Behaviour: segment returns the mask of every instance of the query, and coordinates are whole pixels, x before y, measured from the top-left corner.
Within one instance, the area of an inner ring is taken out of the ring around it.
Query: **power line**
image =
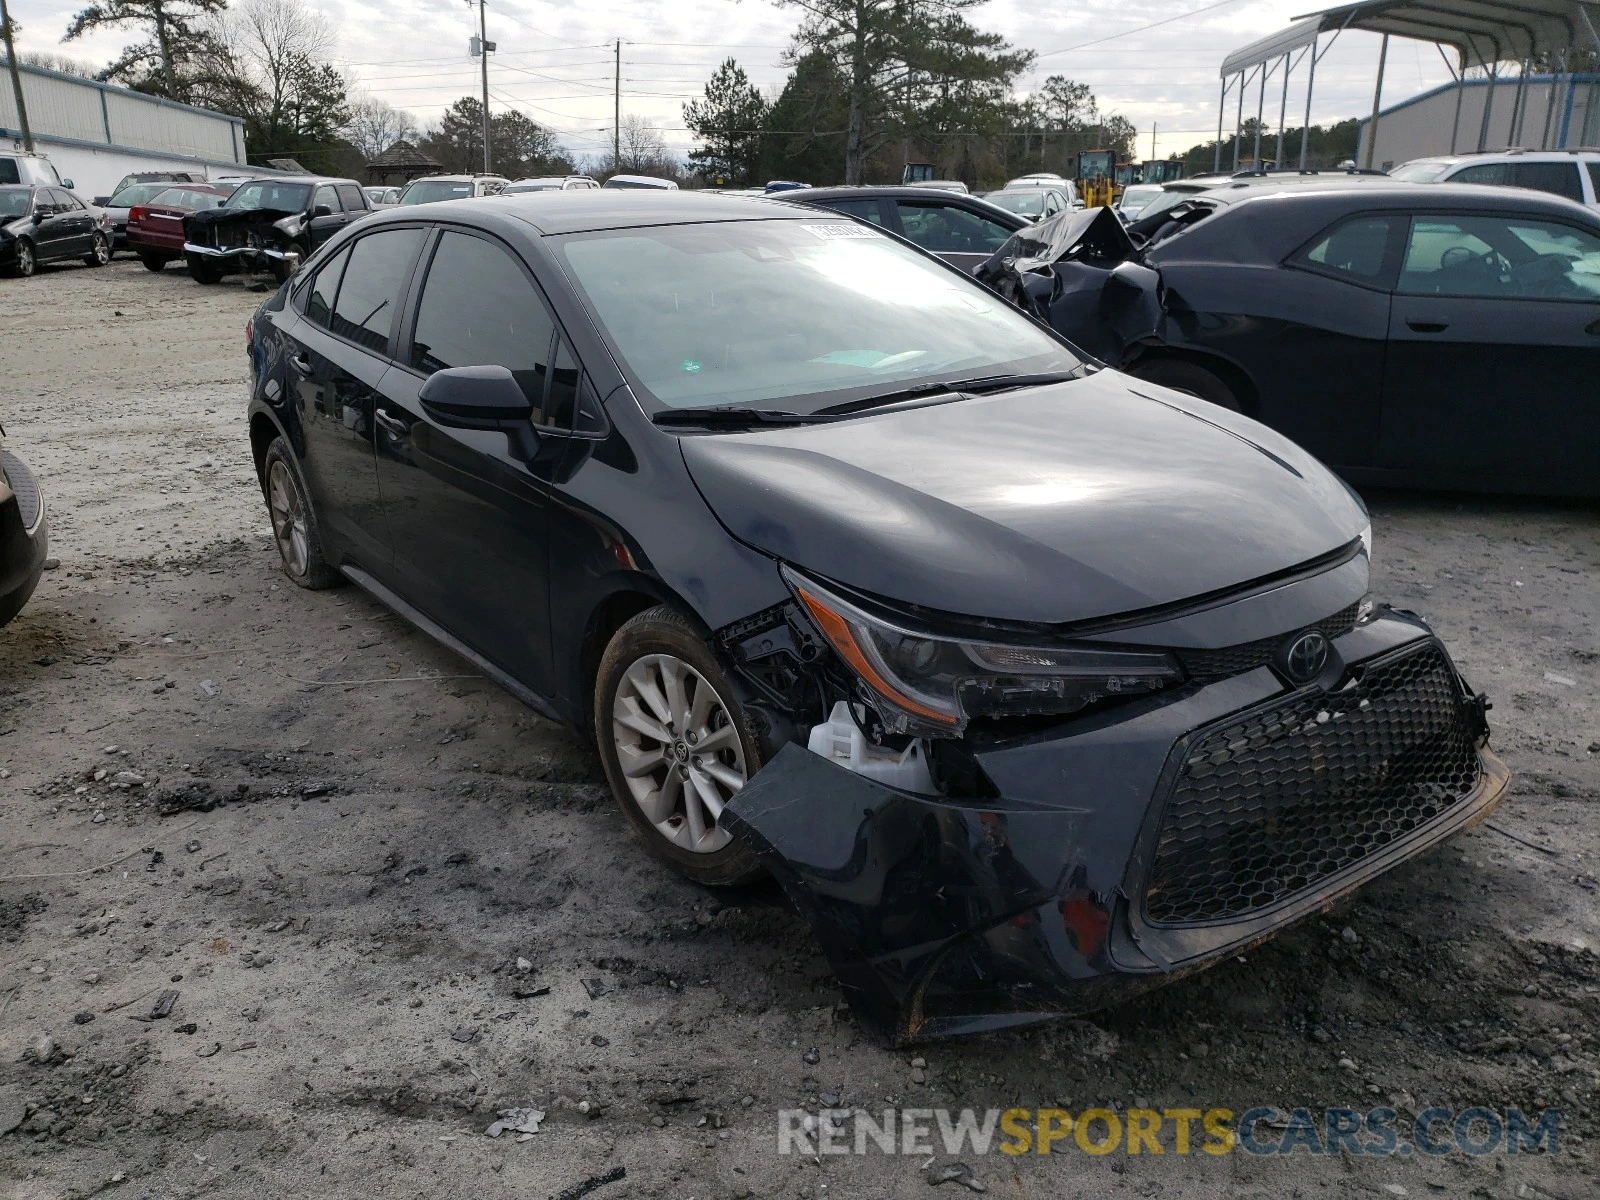
[[[1045,52],[1035,56],[1035,60],[1076,51],[1100,45],[1104,43],[1180,21],[1241,2],[1243,0],[1215,0],[1215,2],[1196,9],[1071,46]]]

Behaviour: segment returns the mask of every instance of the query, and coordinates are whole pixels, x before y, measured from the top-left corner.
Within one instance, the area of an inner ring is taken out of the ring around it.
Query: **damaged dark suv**
[[[225,274],[264,269],[281,282],[293,274],[303,260],[332,236],[373,211],[364,190],[352,180],[307,176],[279,176],[242,183],[220,208],[196,210],[183,217],[185,258],[190,276],[201,284],[216,284]]]
[[[1426,624],[1367,597],[1371,527],[1361,500],[1306,452],[1250,419],[1093,365],[1061,338],[953,268],[874,229],[800,205],[707,196],[555,193],[450,203],[380,214],[328,245],[252,319],[251,440],[285,573],[306,588],[352,579],[538,709],[593,736],[617,801],[649,850],[695,881],[731,885],[770,871],[811,923],[862,1021],[895,1039],[999,1027],[1092,1008],[1235,953],[1483,817],[1503,795],[1508,775],[1488,748],[1484,710]]]

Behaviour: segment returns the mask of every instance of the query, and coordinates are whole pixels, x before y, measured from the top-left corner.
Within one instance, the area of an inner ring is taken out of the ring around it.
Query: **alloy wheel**
[[[268,473],[268,505],[274,535],[284,564],[292,576],[300,578],[306,575],[309,559],[309,539],[304,507],[287,467],[282,461],[273,461]]]
[[[728,708],[709,681],[690,664],[668,653],[641,656],[628,668],[618,686],[613,705],[613,736],[618,762],[630,794],[649,822],[671,843],[694,853],[712,853],[726,846],[732,837],[719,822],[722,811],[748,779],[742,743]]]
[[[93,249],[93,257],[98,265],[103,266],[110,264],[112,254],[108,240],[102,235],[95,235]]]
[[[23,276],[31,276],[35,273],[36,265],[36,257],[31,243],[23,240],[17,243],[16,250],[18,272]]]

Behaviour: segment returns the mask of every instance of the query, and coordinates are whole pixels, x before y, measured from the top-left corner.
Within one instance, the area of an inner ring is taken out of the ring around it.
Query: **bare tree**
[[[618,173],[669,176],[676,175],[676,165],[669,153],[660,130],[644,118],[636,114],[628,114],[622,118],[620,129],[620,153],[614,160],[607,163],[606,172],[612,174]]]
[[[349,120],[342,131],[345,138],[358,148],[369,162],[400,140],[416,141],[421,134],[413,115],[369,94],[360,94],[351,103]]]

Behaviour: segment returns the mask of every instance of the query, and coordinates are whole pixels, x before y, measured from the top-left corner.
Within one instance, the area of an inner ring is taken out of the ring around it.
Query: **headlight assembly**
[[[786,579],[829,643],[879,701],[880,716],[890,732],[958,737],[970,720],[983,717],[1070,714],[1109,697],[1152,692],[1183,679],[1178,663],[1164,653],[1102,649],[1091,645],[1035,647],[946,638],[903,628],[870,614],[836,594],[785,568]]]

